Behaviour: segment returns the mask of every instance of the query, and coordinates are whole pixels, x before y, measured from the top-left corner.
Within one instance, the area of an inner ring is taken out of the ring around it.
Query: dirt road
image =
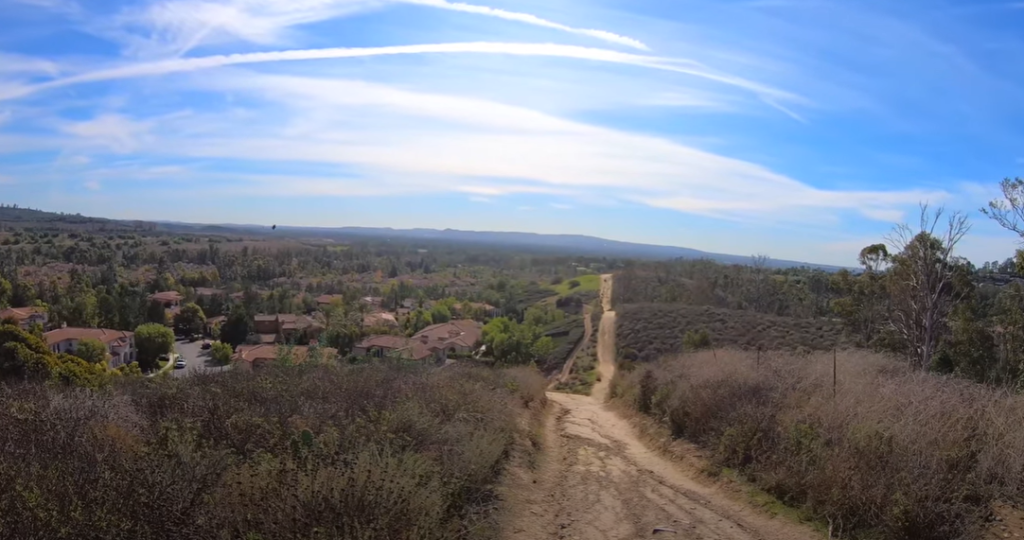
[[[602,288],[605,311],[599,328],[598,353],[601,379],[590,396],[549,393],[551,408],[545,424],[543,448],[535,468],[514,471],[504,493],[506,512],[503,522],[504,537],[510,540],[568,539],[607,540],[658,538],[744,540],[795,540],[821,538],[810,529],[768,516],[693,478],[680,467],[645,446],[629,423],[607,408],[604,403],[614,371],[615,313],[610,310],[611,276],[603,276]],[[656,527],[668,530],[655,533]]]

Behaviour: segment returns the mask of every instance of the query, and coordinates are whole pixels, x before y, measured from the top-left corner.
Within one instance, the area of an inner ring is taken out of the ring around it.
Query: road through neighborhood
[[[186,360],[186,368],[172,368],[171,372],[173,377],[184,377],[201,372],[216,372],[225,370],[230,368],[223,366],[219,366],[214,363],[209,350],[201,350],[202,341],[191,342],[185,341],[175,341],[175,352]]]
[[[600,379],[591,396],[548,393],[551,406],[544,428],[543,445],[537,465],[529,470],[514,471],[503,494],[508,508],[503,525],[504,537],[513,540],[557,539],[606,540],[657,538],[748,540],[807,540],[820,537],[809,528],[767,515],[698,480],[681,466],[663,457],[640,441],[632,425],[607,407],[605,401],[615,367],[615,314],[611,309],[611,276],[602,276],[602,290],[605,312],[601,320],[598,337]]]

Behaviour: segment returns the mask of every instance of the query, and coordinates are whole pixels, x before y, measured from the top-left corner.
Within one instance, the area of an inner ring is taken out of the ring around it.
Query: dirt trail
[[[610,310],[611,276],[603,276],[602,289],[605,311],[599,328],[598,347],[600,382],[595,385],[592,397],[549,392],[551,407],[545,423],[543,449],[534,470],[515,472],[505,488],[506,513],[503,524],[504,538],[511,540],[563,539],[606,540],[659,538],[745,540],[801,540],[821,537],[808,528],[768,516],[693,478],[681,467],[657,454],[642,443],[631,425],[605,406],[609,383],[614,373],[615,313]],[[654,533],[659,526],[676,531]]]

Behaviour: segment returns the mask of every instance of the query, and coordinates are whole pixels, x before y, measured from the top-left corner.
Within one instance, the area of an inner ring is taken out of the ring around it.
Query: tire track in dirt
[[[611,309],[611,276],[602,276],[602,297],[605,310],[598,332],[598,355],[601,380],[595,385],[592,396],[549,393],[550,407],[544,423],[543,448],[534,469],[513,474],[503,492],[506,508],[503,521],[503,538],[510,540],[572,539],[587,540],[611,540],[657,538],[744,540],[797,540],[820,538],[811,529],[782,519],[772,518],[691,477],[680,467],[648,448],[639,438],[631,425],[605,406],[610,380],[614,376],[615,332],[615,314]],[[654,534],[655,527],[663,527],[676,531]]]

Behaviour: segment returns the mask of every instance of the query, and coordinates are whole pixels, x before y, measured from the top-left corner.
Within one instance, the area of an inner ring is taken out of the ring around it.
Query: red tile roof
[[[370,336],[359,343],[356,347],[367,349],[373,347],[396,350],[406,348],[410,346],[411,342],[410,338],[403,336],[381,335]]]
[[[161,302],[181,302],[184,298],[181,294],[176,291],[165,291],[163,292],[159,292],[152,294],[148,299]]]
[[[234,356],[235,361],[243,361],[251,363],[259,361],[272,361],[277,359],[280,346],[267,344],[259,345],[244,345],[240,346]],[[308,355],[309,347],[305,346],[293,346],[291,350],[293,362],[300,363],[304,361]],[[325,358],[333,356],[337,354],[337,350],[330,348],[322,348],[321,350]]]
[[[344,299],[343,295],[336,294],[334,295],[323,295],[319,296],[316,300],[318,304],[323,305],[327,305],[332,303],[336,300],[341,301]]]
[[[456,342],[466,347],[473,347],[479,342],[482,336],[482,325],[473,320],[457,320],[446,323],[437,324],[427,327],[412,337],[418,339],[424,336],[428,337],[428,342],[434,344],[447,344],[451,342]]]
[[[67,327],[44,333],[44,337],[49,347],[64,341],[71,340],[95,339],[105,344],[109,344],[113,342],[123,342],[125,345],[134,336],[134,332],[121,331],[104,329]]]

